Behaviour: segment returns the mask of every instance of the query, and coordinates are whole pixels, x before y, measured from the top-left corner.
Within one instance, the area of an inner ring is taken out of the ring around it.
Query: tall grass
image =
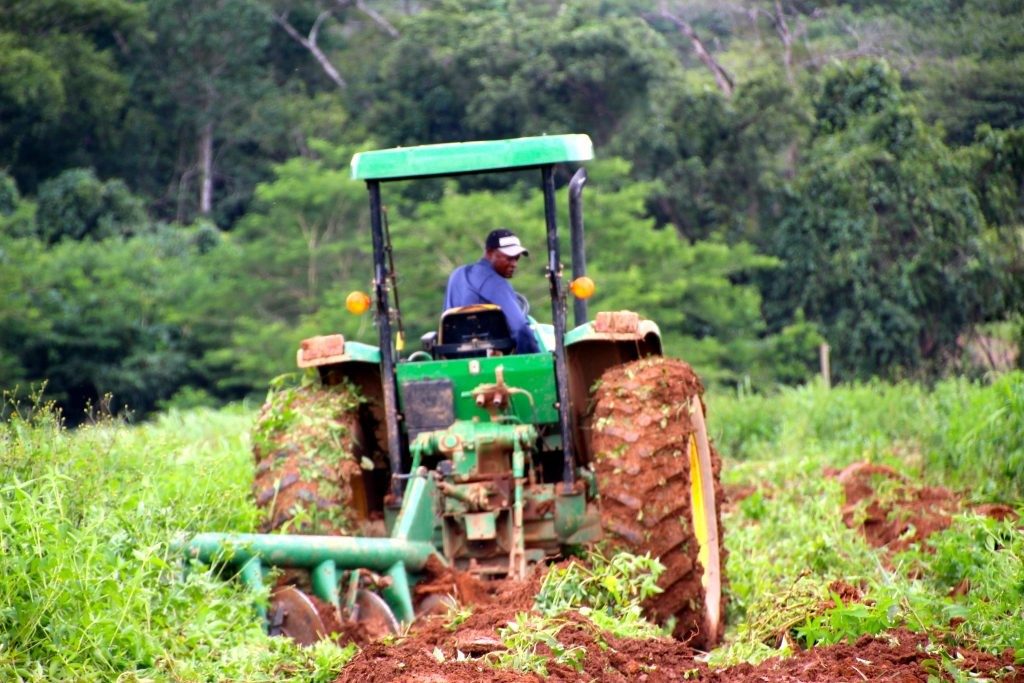
[[[827,389],[819,385],[788,389],[769,396],[708,395],[709,427],[725,460],[723,483],[751,493],[729,509],[725,516],[729,602],[728,646],[716,651],[711,661],[720,664],[758,660],[794,646],[835,642],[899,626],[927,632],[938,641],[998,652],[1009,646],[1024,662],[1024,536],[1016,519],[1000,522],[967,513],[956,518],[952,527],[893,557],[869,547],[860,534],[842,524],[843,495],[839,483],[826,472],[865,459],[888,464],[916,479],[954,487],[972,499],[1024,505],[1024,373],[1010,373],[989,384],[949,379],[929,390],[918,385],[871,383]],[[840,578],[864,591],[864,601],[848,605],[834,604],[829,585]]]
[[[132,428],[110,421],[72,431],[64,430],[52,412],[42,409],[29,418],[16,414],[0,427],[0,564],[0,681],[263,680],[330,680],[349,653],[327,644],[306,652],[288,641],[267,638],[254,617],[252,599],[235,584],[196,570],[182,581],[181,559],[171,554],[169,544],[179,532],[254,529],[257,513],[247,497],[252,471],[246,435],[253,416],[238,410],[166,414],[153,424]]]
[[[784,389],[769,395],[730,395],[724,392],[708,396],[709,425],[719,451],[731,460],[771,459],[794,454],[821,454],[831,467],[841,467],[858,460],[884,461],[909,474],[963,489],[975,500],[1024,501],[1024,373],[1014,371],[987,385],[962,379],[944,380],[930,390],[914,383],[890,384],[879,382],[839,386],[830,390],[818,385]]]

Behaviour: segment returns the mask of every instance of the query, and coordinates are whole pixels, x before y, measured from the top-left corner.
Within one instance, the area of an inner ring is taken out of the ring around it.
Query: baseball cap
[[[507,229],[495,229],[487,237],[485,245],[487,250],[497,249],[507,256],[512,257],[516,257],[522,254],[530,255],[528,250],[522,246],[518,237],[511,231]]]

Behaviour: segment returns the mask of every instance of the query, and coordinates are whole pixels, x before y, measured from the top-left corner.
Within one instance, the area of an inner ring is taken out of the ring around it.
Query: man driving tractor
[[[479,261],[456,268],[451,274],[448,281],[444,306],[446,310],[458,307],[480,304],[494,304],[500,307],[506,319],[512,337],[516,345],[516,354],[539,353],[539,347],[519,299],[523,298],[512,287],[508,280],[514,276],[520,256],[529,254],[528,250],[522,246],[518,237],[509,229],[495,229],[487,236],[484,255]]]

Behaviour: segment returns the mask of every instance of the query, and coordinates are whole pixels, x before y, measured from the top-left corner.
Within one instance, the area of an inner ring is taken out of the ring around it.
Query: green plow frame
[[[243,583],[255,590],[263,590],[265,573],[274,567],[309,569],[314,595],[337,608],[341,607],[339,585],[346,570],[367,569],[390,577],[390,584],[382,590],[382,595],[398,620],[407,624],[414,619],[411,585],[432,556],[443,565],[448,564],[433,545],[435,518],[436,483],[421,467],[408,486],[401,510],[389,538],[229,533],[200,533],[186,541],[175,544],[178,551],[184,553],[186,561],[197,560],[206,564],[228,565],[236,570]],[[266,619],[266,609],[258,607],[261,616]]]

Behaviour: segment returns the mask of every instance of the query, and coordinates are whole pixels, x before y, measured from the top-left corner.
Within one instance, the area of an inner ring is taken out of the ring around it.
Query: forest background
[[[819,344],[830,344],[835,379],[922,379],[1018,364],[1024,317],[1024,5],[1016,0],[799,1],[399,0],[0,0],[0,387],[28,392],[41,385],[75,423],[91,406],[143,415],[160,407],[214,404],[263,391],[269,378],[292,369],[299,339],[328,331],[376,344],[373,322],[344,312],[346,293],[370,287],[370,244],[365,187],[349,179],[348,162],[355,151],[391,146],[577,132],[590,134],[597,152],[585,193],[589,272],[599,286],[590,310],[630,308],[660,323],[669,352],[689,360],[709,383],[764,389],[805,381],[817,371]],[[448,271],[479,254],[487,230],[512,226],[537,253],[543,243],[543,213],[534,173],[386,186],[385,190],[408,337],[435,327]],[[514,284],[534,302],[533,315],[548,322],[543,258],[524,262]]]

